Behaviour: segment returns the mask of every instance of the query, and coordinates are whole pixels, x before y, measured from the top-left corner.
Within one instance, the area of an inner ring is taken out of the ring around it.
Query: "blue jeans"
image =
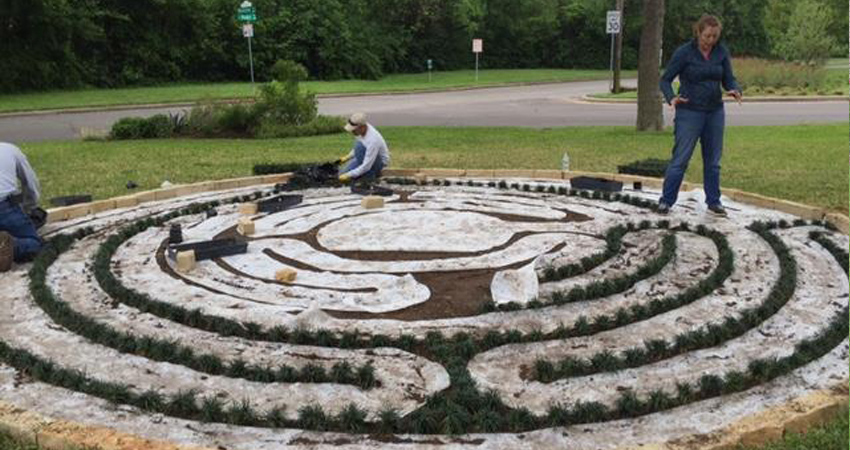
[[[662,195],[659,202],[672,206],[676,202],[682,181],[698,139],[701,143],[703,163],[703,181],[706,198],[706,203],[710,206],[720,205],[720,164],[722,153],[725,114],[723,106],[713,111],[698,111],[679,107],[676,111],[674,135],[675,139],[672,158],[666,170]]]
[[[31,260],[41,249],[42,245],[42,241],[30,219],[22,210],[19,206],[6,199],[0,202],[0,231],[5,231],[12,235],[14,242],[14,261],[19,263]]]
[[[366,147],[362,142],[357,141],[354,148],[354,156],[349,163],[343,172],[344,173],[348,172],[360,166],[364,160],[366,152]],[[376,158],[371,168],[366,172],[361,175],[358,179],[374,179],[379,177],[383,168],[383,162],[379,153]]]

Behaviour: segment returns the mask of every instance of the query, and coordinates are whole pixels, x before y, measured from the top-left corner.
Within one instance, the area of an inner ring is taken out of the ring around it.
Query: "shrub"
[[[174,128],[171,119],[165,115],[159,114],[148,118],[142,118],[128,117],[118,120],[112,127],[110,134],[110,139],[121,140],[136,139],[159,138],[166,138],[171,136]]]

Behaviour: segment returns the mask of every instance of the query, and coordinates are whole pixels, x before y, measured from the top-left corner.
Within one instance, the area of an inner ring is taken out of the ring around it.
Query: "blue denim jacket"
[[[693,39],[677,49],[668,63],[659,83],[666,102],[669,104],[675,96],[672,89],[672,81],[677,75],[680,81],[679,96],[688,99],[687,103],[679,104],[678,107],[696,110],[707,111],[715,110],[723,105],[722,99],[721,84],[728,91],[740,91],[741,89],[734,76],[731,64],[731,57],[726,47],[718,43],[711,51],[707,61],[699,50],[697,39]]]

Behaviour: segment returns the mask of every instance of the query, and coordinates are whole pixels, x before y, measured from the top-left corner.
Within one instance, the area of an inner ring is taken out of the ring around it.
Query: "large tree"
[[[662,130],[664,125],[662,107],[659,90],[660,75],[659,71],[663,24],[664,20],[664,0],[645,0],[643,7],[643,25],[640,44],[638,68],[638,99],[637,130],[642,131],[650,130],[657,131]]]

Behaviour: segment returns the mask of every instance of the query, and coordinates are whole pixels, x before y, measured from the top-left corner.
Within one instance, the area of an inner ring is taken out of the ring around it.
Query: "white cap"
[[[367,119],[366,114],[361,112],[353,113],[348,120],[348,123],[344,127],[346,131],[351,132],[356,128],[363,125],[367,125]]]

